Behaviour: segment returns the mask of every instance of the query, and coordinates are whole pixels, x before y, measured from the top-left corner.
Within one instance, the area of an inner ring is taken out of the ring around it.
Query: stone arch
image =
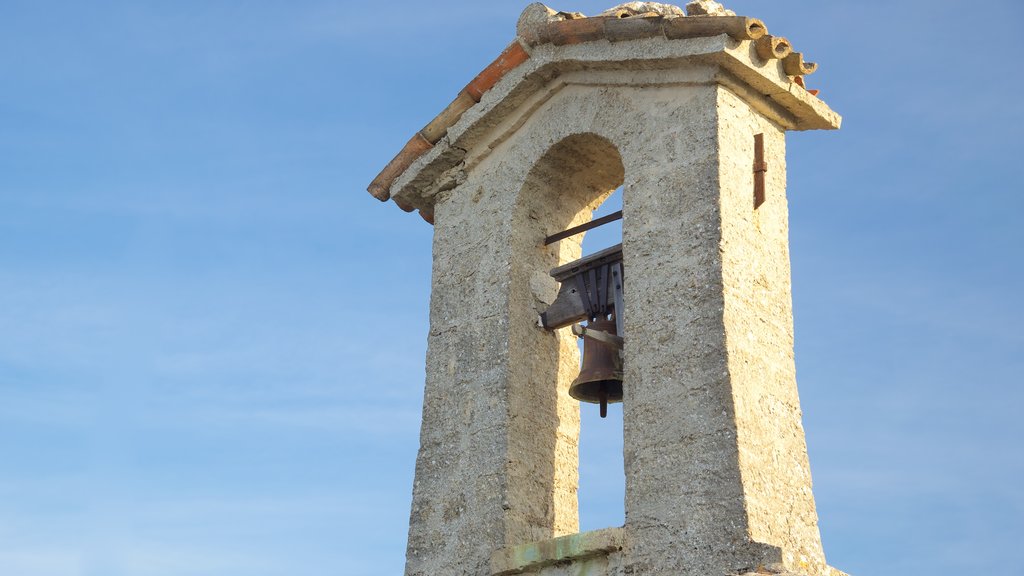
[[[581,235],[544,246],[544,237],[590,220],[593,211],[624,182],[625,170],[619,149],[606,138],[590,132],[568,135],[550,146],[530,168],[517,195],[511,220],[510,318],[521,318],[509,325],[510,411],[513,416],[509,436],[510,447],[523,446],[522,456],[534,462],[533,466],[511,466],[509,481],[509,498],[528,508],[526,533],[510,539],[525,542],[578,532],[578,480],[579,404],[566,393],[580,366],[576,338],[565,330],[550,332],[537,327],[536,316],[553,301],[559,286],[549,275],[550,269],[581,257]]]

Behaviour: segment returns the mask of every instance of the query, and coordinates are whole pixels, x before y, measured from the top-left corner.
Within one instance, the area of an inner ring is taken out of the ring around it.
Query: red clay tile
[[[400,200],[396,198],[391,198],[392,201],[401,209],[406,212],[412,212],[415,208],[415,207]]]
[[[691,16],[666,19],[664,28],[666,37],[670,39],[677,39],[715,36],[725,33],[738,40],[755,40],[764,36],[767,32],[765,25],[758,19],[739,16]]]
[[[457,122],[464,112],[474,105],[477,101],[464,89],[447,107],[424,128],[420,132],[430,143],[435,144],[446,134],[447,130]]]
[[[789,55],[782,59],[784,70],[787,75],[794,76],[800,76],[812,74],[817,70],[818,64],[811,62],[804,62],[802,53],[792,51]]]
[[[792,51],[792,47],[788,40],[783,37],[778,37],[769,35],[765,35],[755,42],[756,53],[765,61],[772,59],[782,59],[789,55]]]
[[[529,55],[519,42],[515,41],[510,44],[499,56],[467,85],[464,91],[470,95],[475,102],[479,102],[483,94],[494,86],[506,73],[520,65],[528,59]]]
[[[418,158],[434,146],[420,134],[416,133],[403,148],[378,175],[368,187],[368,191],[378,200],[387,201],[390,197],[389,190],[394,181]]]
[[[819,96],[820,91],[816,89],[807,89],[805,83],[804,78],[798,75],[793,78],[793,81],[798,85],[806,90],[813,96]]]
[[[593,17],[573,20],[568,20],[552,22],[547,25],[547,30],[553,44],[558,45],[569,45],[601,39],[605,36],[604,26],[606,17]]]
[[[644,17],[608,18],[605,23],[605,37],[612,42],[659,36],[663,36],[663,20],[661,16],[656,15],[652,17]]]
[[[420,215],[423,220],[432,225],[434,224],[434,213],[432,209],[420,209],[419,212]]]

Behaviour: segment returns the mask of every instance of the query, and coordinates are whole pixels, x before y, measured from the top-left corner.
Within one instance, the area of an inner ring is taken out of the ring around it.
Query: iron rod
[[[595,219],[587,223],[574,227],[568,229],[545,238],[544,245],[549,245],[560,240],[589,230],[607,223],[622,219],[623,213],[621,210],[603,217]]]

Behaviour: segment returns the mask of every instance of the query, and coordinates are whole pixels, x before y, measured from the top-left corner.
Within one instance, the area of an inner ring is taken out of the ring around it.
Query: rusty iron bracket
[[[764,156],[764,134],[756,134],[754,137],[754,162],[753,166],[754,180],[754,208],[756,209],[764,203],[765,199],[765,174],[768,170],[768,166]]]

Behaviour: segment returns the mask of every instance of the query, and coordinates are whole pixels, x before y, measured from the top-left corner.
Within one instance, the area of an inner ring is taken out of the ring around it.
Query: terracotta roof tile
[[[411,212],[417,209],[413,206],[404,202],[397,198],[394,197],[390,200],[394,201],[397,206],[402,210],[406,212]]]
[[[400,175],[421,155],[434,146],[419,133],[416,133],[403,148],[395,158],[391,160],[369,186],[368,191],[376,198],[382,201],[387,201],[390,197],[389,189],[394,180]]]
[[[470,108],[479,101],[479,98],[474,98],[467,90],[463,90],[446,108],[425,127],[419,133],[432,144],[436,144],[446,133],[448,128],[456,123],[464,112]]]
[[[513,42],[489,65],[466,86],[464,91],[470,95],[475,102],[479,102],[484,92],[489,90],[508,72],[527,60],[529,55],[518,40]]]
[[[551,22],[546,26],[547,34],[541,33],[541,39],[547,38],[553,44],[557,46],[577,44],[585,42],[603,39],[605,34],[604,24],[608,17],[586,18]]]
[[[434,224],[434,214],[432,206],[431,208],[421,208],[419,211],[421,218],[428,223],[432,225]]]
[[[786,38],[766,35],[755,41],[755,46],[758,56],[764,60],[777,59],[782,59],[786,57],[791,53],[792,49],[791,45]]]
[[[784,69],[787,75],[794,76],[799,76],[808,75],[814,73],[818,66],[815,62],[804,62],[802,53],[796,52],[792,52],[782,60]]]
[[[613,18],[606,19],[604,23],[604,34],[607,39],[612,42],[637,39],[664,35],[663,28],[664,17],[656,14],[649,16],[637,16]]]
[[[756,40],[762,37],[767,33],[767,29],[763,22],[758,19],[740,16],[689,16],[684,18],[670,18],[664,20],[664,32],[667,38],[671,40],[685,38],[713,36],[725,33],[738,40]]]

